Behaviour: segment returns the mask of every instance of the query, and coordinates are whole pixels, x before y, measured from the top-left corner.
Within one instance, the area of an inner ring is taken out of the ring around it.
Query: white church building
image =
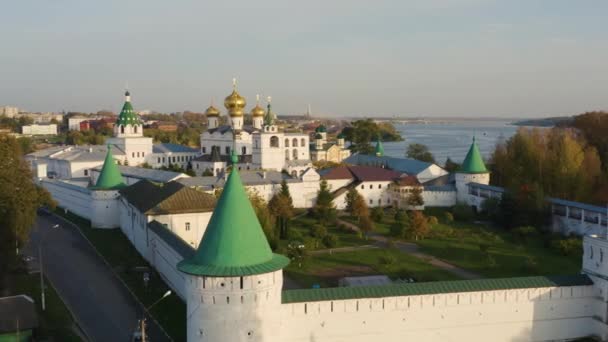
[[[233,149],[239,157],[237,167],[242,170],[252,170],[285,171],[294,176],[300,176],[313,165],[310,160],[308,133],[283,132],[276,123],[276,115],[272,110],[270,96],[265,110],[261,107],[258,95],[256,105],[250,110],[250,118],[251,124],[245,125],[245,113],[246,99],[238,93],[234,80],[232,93],[225,98],[224,103],[228,116],[227,125],[220,125],[221,115],[220,111],[212,105],[205,112],[208,122],[208,130],[202,133],[200,138],[202,155],[192,161],[192,167],[197,175],[201,175],[206,172],[215,176],[223,174],[230,163],[230,157]]]

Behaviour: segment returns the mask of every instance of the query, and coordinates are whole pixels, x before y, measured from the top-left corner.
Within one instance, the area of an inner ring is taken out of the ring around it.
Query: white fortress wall
[[[294,342],[307,342],[311,341],[336,342],[340,341],[361,342],[377,339],[388,342],[393,341],[534,341],[561,340],[592,335],[606,337],[606,325],[595,318],[605,316],[606,303],[599,301],[596,288],[588,286],[538,288],[474,292],[342,300],[282,304],[281,337],[275,341]]]
[[[89,189],[73,184],[54,179],[41,179],[39,184],[46,189],[57,203],[59,207],[66,209],[77,215],[90,220],[92,215],[91,200],[91,193]]]
[[[200,212],[196,213],[175,214],[150,216],[148,220],[156,220],[162,224],[166,224],[168,229],[188,244],[194,248],[198,247],[203,235],[210,220],[212,212]]]
[[[429,207],[448,207],[452,206],[456,204],[456,191],[445,191],[427,190],[425,189],[422,193],[422,197],[424,201],[424,206]]]

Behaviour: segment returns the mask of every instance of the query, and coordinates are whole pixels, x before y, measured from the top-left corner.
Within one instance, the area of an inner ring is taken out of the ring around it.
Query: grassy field
[[[17,275],[10,275],[8,280],[10,293],[9,295],[19,295],[24,294],[29,296],[35,301],[39,319],[38,339],[53,339],[57,341],[63,341],[72,342],[81,341],[80,337],[73,331],[74,324],[72,316],[50,283],[45,278],[45,296],[46,310],[42,311],[41,307],[40,274],[21,274]]]
[[[304,287],[310,287],[314,284],[318,284],[323,287],[332,287],[337,285],[340,278],[348,276],[376,275],[381,274],[387,275],[392,279],[402,279],[413,278],[417,281],[455,280],[459,278],[452,274],[437,268],[422,260],[393,249],[369,249],[352,252],[330,253],[310,256],[300,268],[297,263],[291,263],[286,270],[287,275]],[[390,262],[386,263],[387,258]]]
[[[301,236],[303,241],[299,241],[306,244],[309,250],[323,249],[327,248],[319,241],[316,241],[310,234],[310,228],[318,223],[316,219],[305,215],[303,215],[291,220],[289,228]],[[347,229],[340,229],[335,225],[326,226],[327,234],[335,234],[338,238],[338,243],[336,248],[343,247],[348,247],[366,245],[370,244],[370,241],[361,238],[357,233]],[[279,243],[280,248],[285,248],[290,241],[288,240],[281,240]]]
[[[518,276],[575,274],[580,272],[582,251],[578,251],[569,256],[562,255],[556,250],[545,245],[542,238],[538,236],[531,237],[524,242],[508,232],[481,224],[452,223],[452,224],[439,223],[433,226],[433,236],[417,242],[423,252],[430,254],[463,268],[470,270],[488,277],[513,277]],[[481,245],[488,246],[487,252],[482,252]]]
[[[438,224],[432,225],[430,235],[423,240],[413,241],[421,247],[421,251],[434,256],[462,268],[490,277],[508,277],[538,275],[576,274],[580,272],[582,250],[578,250],[567,256],[562,254],[545,241],[547,237],[540,234],[535,234],[523,240],[512,233],[489,223],[479,222],[463,222],[457,221],[447,222],[446,217],[447,208],[426,208],[425,213],[427,217],[434,216],[439,220]],[[375,233],[388,236],[390,232],[389,227],[394,221],[392,215],[388,213],[384,217],[382,223],[376,223]],[[346,216],[342,218],[352,222],[357,222],[353,217]]]
[[[89,221],[70,213],[66,214],[58,211],[58,213],[76,224],[108,262],[119,276],[144,305],[149,306],[162,296],[169,288],[154,270],[139,254],[119,229],[106,230],[90,228]],[[151,311],[153,316],[174,340],[179,341],[186,340],[186,307],[184,302],[174,294],[160,301]],[[143,276],[143,268],[151,275],[148,287],[144,287]]]

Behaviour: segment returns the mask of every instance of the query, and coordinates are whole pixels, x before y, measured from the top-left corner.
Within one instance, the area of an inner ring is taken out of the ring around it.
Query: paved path
[[[454,274],[464,279],[475,279],[484,278],[480,275],[466,270],[446,262],[431,255],[424,253],[419,250],[419,246],[413,243],[405,242],[394,242],[395,247],[402,252],[424,260],[432,265]],[[386,247],[388,244],[388,239],[381,235],[374,233],[369,233],[368,238],[375,241],[374,246],[379,247]],[[338,218],[337,221],[355,231],[360,231],[359,227],[352,223]],[[357,249],[370,248],[367,246],[360,246],[358,247],[348,247]],[[335,252],[339,249],[335,249],[333,251]]]
[[[54,216],[39,216],[31,235],[30,248],[32,255],[38,259],[38,243],[42,238],[42,248],[44,272],[63,300],[90,341],[96,342],[117,341],[131,341],[132,334],[143,311],[142,307],[77,229]],[[152,320],[148,319],[148,333],[152,342],[170,340]],[[61,228],[51,228],[55,224],[59,224]]]

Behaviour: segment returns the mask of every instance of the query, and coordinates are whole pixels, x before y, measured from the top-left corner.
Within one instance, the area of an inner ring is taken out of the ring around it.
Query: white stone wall
[[[90,220],[92,216],[91,199],[91,193],[89,189],[57,180],[53,179],[40,179],[40,185],[46,189],[61,208],[67,209],[77,215]]]
[[[153,150],[152,138],[146,137],[140,137],[134,136],[132,137],[116,137],[108,138],[106,142],[108,144],[113,144],[119,147],[124,153],[129,166],[136,166],[148,161],[152,156],[152,148]]]
[[[155,220],[163,224],[166,224],[168,229],[178,236],[187,243],[194,248],[197,248],[205,231],[213,212],[201,212],[199,213],[173,214],[167,215],[149,216],[148,221]]]
[[[32,125],[22,126],[22,134],[37,135],[57,135],[57,125],[55,124],[41,125],[34,124]]]
[[[160,275],[167,284],[184,302],[187,298],[185,283],[186,275],[177,269],[177,264],[182,260],[182,256],[174,250],[162,239],[153,231],[149,230],[148,234],[149,242],[149,250],[147,260]]]
[[[450,207],[456,205],[456,191],[423,191],[422,196],[424,201],[424,205],[430,207]]]
[[[186,285],[188,295],[187,302],[187,341],[255,342],[286,341],[277,338],[282,330],[280,317],[281,311],[282,270],[270,273],[240,277],[203,277],[187,276]]]
[[[153,153],[149,159],[148,157],[148,163],[154,168],[159,168],[163,166],[169,167],[169,164],[176,165],[186,170],[190,161],[198,156],[198,152],[169,152],[167,153]]]
[[[285,163],[284,134],[278,131],[277,126],[264,126],[262,133],[253,133],[253,149],[252,147],[253,155],[253,164],[261,169],[281,171],[284,167]],[[276,147],[271,147],[271,140],[277,139]]]
[[[235,144],[233,137],[232,131],[228,131],[223,134],[218,131],[211,133],[209,131],[205,131],[200,135],[201,153],[205,155],[211,155],[212,146],[220,146],[220,155],[228,155],[226,152],[226,148],[232,149],[236,147],[236,151],[238,155],[242,154],[244,147],[247,155],[252,153],[252,135],[245,131],[241,131]]]
[[[469,195],[467,183],[478,183],[488,185],[490,180],[490,174],[488,173],[471,174],[463,173],[455,173],[455,180],[457,192],[457,202],[468,203],[475,200],[474,196]]]
[[[116,228],[120,226],[119,203],[119,199],[120,193],[116,190],[93,190],[91,193],[91,215],[90,219],[92,227],[97,228]]]
[[[563,340],[591,335],[605,336],[606,326],[593,317],[605,315],[606,304],[597,300],[597,290],[592,286],[576,286],[572,287],[558,287],[429,295],[328,301],[288,304],[282,306],[280,334],[265,341],[298,342],[336,342],[340,341],[363,342],[374,340],[386,342],[419,341],[494,341],[538,341]]]

